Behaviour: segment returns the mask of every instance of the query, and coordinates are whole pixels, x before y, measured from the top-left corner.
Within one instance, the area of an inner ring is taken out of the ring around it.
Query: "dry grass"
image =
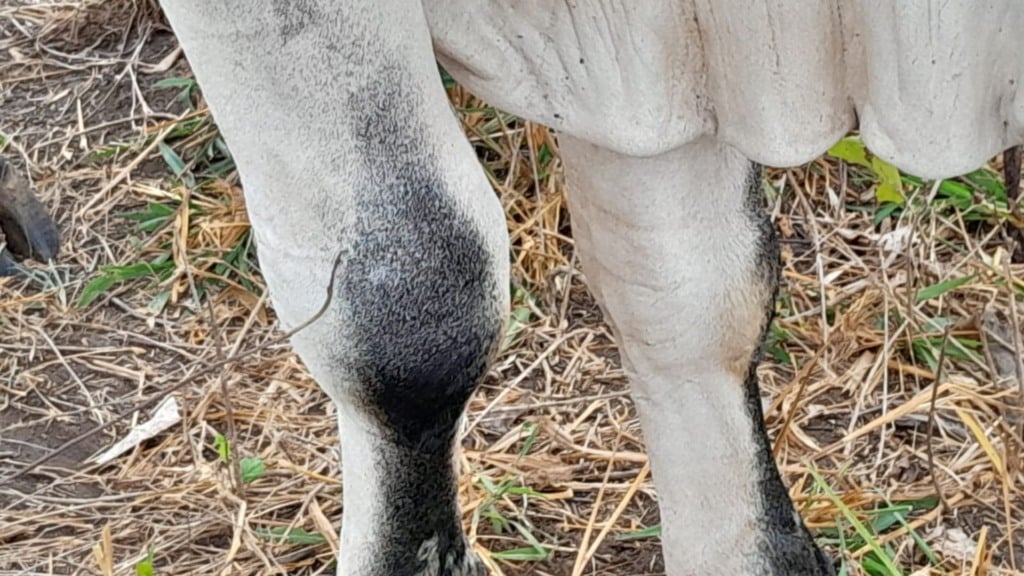
[[[152,87],[161,78],[190,76],[172,35],[148,2],[5,3],[0,13],[0,129],[9,138],[5,154],[27,170],[60,221],[65,253],[53,267],[35,267],[27,278],[0,280],[0,478],[6,478],[26,462],[143,400],[171,394],[182,404],[182,423],[102,467],[82,462],[149,415],[136,412],[14,483],[0,484],[0,574],[130,574],[151,548],[158,573],[235,574],[332,573],[341,495],[333,409],[277,332],[246,246],[247,232],[236,175],[227,172],[185,187],[169,172],[167,150],[207,171],[202,154],[217,137],[200,100],[193,112],[171,90]],[[820,160],[798,169],[768,172],[771,209],[784,237],[784,283],[771,357],[761,370],[770,433],[791,491],[813,529],[853,535],[848,519],[811,474],[815,470],[855,517],[877,523],[892,516],[874,511],[888,502],[920,501],[921,507],[874,539],[893,550],[906,574],[1024,574],[1024,513],[1020,397],[1005,367],[1024,311],[1010,309],[1010,290],[1022,293],[1021,266],[1010,266],[1000,229],[966,221],[958,210],[917,207],[874,227],[870,181],[834,161]],[[501,116],[455,87],[450,95],[506,209],[514,249],[518,329],[470,405],[461,488],[466,524],[479,550],[498,574],[616,575],[660,573],[657,538],[619,539],[658,522],[641,434],[614,346],[585,287],[573,254],[556,141],[546,129]],[[100,266],[162,261],[163,281],[135,280],[114,286],[86,307],[75,305]],[[259,457],[268,471],[259,479],[242,485],[218,455],[216,435],[228,437],[234,457]],[[145,209],[149,202],[171,207],[170,216],[146,233],[122,214]],[[922,360],[924,338],[942,339],[943,321],[951,326],[950,348],[940,368]],[[849,539],[840,547],[852,574],[862,574],[868,547]],[[935,298],[914,299],[926,286],[969,276],[969,281]],[[259,348],[228,370],[210,369],[223,355]],[[914,534],[933,548],[939,563],[929,571]],[[544,561],[507,561],[537,547],[551,552]],[[903,247],[887,251],[885,243],[899,237]],[[267,536],[292,531],[286,543]],[[302,530],[320,538],[298,543]],[[964,353],[974,340],[988,345]]]

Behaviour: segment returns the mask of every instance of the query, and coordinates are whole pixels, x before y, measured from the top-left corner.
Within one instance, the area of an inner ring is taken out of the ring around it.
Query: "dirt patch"
[[[0,455],[3,459],[7,470],[15,469],[48,454],[72,440],[80,438],[83,431],[95,426],[95,422],[83,417],[47,418],[43,421],[33,420],[33,413],[8,405],[0,414],[0,429],[4,433],[0,440]],[[68,449],[49,460],[44,469],[26,475],[8,482],[7,487],[16,492],[27,493],[56,479],[70,477],[102,443],[102,438],[92,437],[76,442]],[[76,482],[68,485],[73,498],[95,498],[102,491],[88,483]],[[0,507],[16,509],[18,497],[13,493],[0,494]]]

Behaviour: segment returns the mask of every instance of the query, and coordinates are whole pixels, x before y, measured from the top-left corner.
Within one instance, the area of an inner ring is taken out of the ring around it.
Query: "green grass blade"
[[[269,541],[293,544],[316,546],[326,543],[326,537],[317,532],[310,532],[301,528],[274,527],[276,528],[257,528],[253,531],[260,537]]]
[[[878,562],[885,571],[878,574],[886,576],[903,576],[903,572],[899,569],[864,523],[859,520],[854,512],[843,502],[820,474],[812,468],[811,473],[815,480],[815,483],[841,512],[846,520],[851,523],[854,529],[875,554],[874,561]],[[866,557],[864,563],[868,562]]]
[[[661,536],[661,527],[660,524],[640,530],[626,533],[616,536],[616,540],[623,541],[627,541],[644,539],[657,538]]]
[[[963,277],[949,280],[931,285],[920,290],[915,297],[916,302],[920,302],[935,298],[947,293],[974,280],[975,276],[974,274]]]

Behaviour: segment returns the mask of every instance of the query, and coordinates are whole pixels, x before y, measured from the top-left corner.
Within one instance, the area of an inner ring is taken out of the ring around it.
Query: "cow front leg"
[[[307,321],[318,311],[333,274],[335,286],[327,313],[292,338],[295,349],[337,407],[342,457],[343,509],[338,574],[345,576],[480,576],[483,571],[463,535],[456,497],[456,431],[466,403],[483,372],[508,308],[508,242],[502,210],[452,112],[438,75],[423,10],[415,0],[277,2],[268,0],[174,0],[163,4],[237,162],[257,240],[258,254],[275,309],[286,329]]]
[[[765,331],[771,319],[778,272],[777,245],[773,229],[760,209],[760,170],[737,151],[709,137],[650,159],[627,157],[563,136],[560,141],[566,171],[575,242],[590,287],[614,328],[646,437],[661,511],[666,568],[669,576],[690,576],[703,574],[821,576],[833,573],[830,562],[818,550],[793,507],[775,466],[764,426],[755,369]]]

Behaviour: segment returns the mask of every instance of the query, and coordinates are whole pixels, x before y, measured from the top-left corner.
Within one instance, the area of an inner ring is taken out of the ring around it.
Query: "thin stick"
[[[1024,411],[1024,344],[1021,333],[1021,321],[1017,312],[1017,300],[1014,290],[1014,284],[1009,262],[1004,261],[1004,271],[1008,291],[1009,309],[1013,335],[1013,342],[1016,360],[1015,371],[1018,387],[1020,409]],[[1008,491],[1008,480],[1010,476],[1009,471],[1004,470],[1003,490],[1004,494],[1004,513],[1008,521],[1010,517]],[[1024,442],[1024,418],[1020,418],[1018,426],[1018,442]],[[1007,536],[1010,542],[1016,541],[1014,537],[1014,524],[1007,521]],[[1010,545],[1009,550],[1011,563],[1016,566],[1016,554],[1014,546]],[[1024,254],[1024,246],[1018,244],[1018,249]],[[1018,228],[1018,233],[1023,232]],[[1009,461],[1008,457],[1004,461]]]
[[[936,377],[932,385],[930,404],[928,415],[925,444],[929,470],[933,487],[945,510],[951,509],[943,494],[937,477],[932,440],[935,422],[936,406],[938,392],[943,376],[943,371],[947,345],[950,335],[950,327],[948,324],[944,330],[936,372]]]
[[[230,387],[224,375],[220,374],[217,378],[220,388],[227,426],[227,437],[229,441],[227,453],[227,461],[230,476],[240,496],[244,497],[244,483],[242,482],[240,466],[236,466],[236,457],[232,448],[237,445],[237,439],[233,406],[230,393]],[[187,189],[178,208],[178,217],[186,220],[173,227],[175,240],[182,262],[192,296],[198,306],[203,307],[187,252],[189,207],[191,191]],[[212,333],[217,361],[224,361],[225,355],[221,339],[222,335],[216,316],[211,299],[207,298],[205,302],[208,320]]]
[[[1009,262],[1004,261],[1003,270],[1008,290],[1009,308],[1009,313],[1013,330],[1013,337],[1014,355],[1016,359],[1015,372],[1018,386],[1020,409],[1024,412],[1024,344],[1021,333],[1021,320],[1018,316],[1017,309],[1017,299],[1014,292],[1014,282]],[[1018,436],[1018,441],[1024,441],[1024,418],[1020,418]]]
[[[772,449],[773,457],[778,459],[785,439],[799,406],[800,400],[802,399],[809,381],[811,372],[818,364],[822,356],[823,349],[827,346],[822,346],[816,350],[812,358],[806,361],[797,373],[794,379],[800,382],[796,394],[792,396],[791,409],[786,412],[774,445]],[[782,404],[785,400],[784,395],[780,395],[776,400],[777,406],[780,410]],[[771,406],[769,412],[775,409],[776,406]]]
[[[609,476],[614,466],[615,460],[615,452],[617,452],[621,435],[621,429],[616,440],[615,449],[607,464],[603,480],[593,504],[589,520],[585,529],[579,545],[578,551],[572,572],[572,576],[580,576],[588,558],[588,553],[590,539],[609,479]]]
[[[604,525],[598,535],[586,550],[581,567],[591,560],[596,552],[598,547],[605,539],[608,533],[622,514],[646,479],[650,471],[650,463],[646,462],[610,516],[605,520]]]

